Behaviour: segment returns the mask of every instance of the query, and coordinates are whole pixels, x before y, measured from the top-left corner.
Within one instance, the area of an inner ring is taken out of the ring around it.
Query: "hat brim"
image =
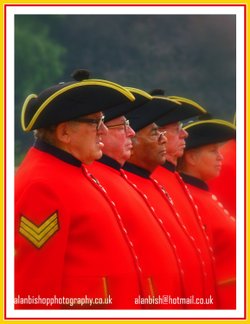
[[[158,98],[154,97],[151,101],[144,104],[139,107],[126,115],[126,118],[130,120],[130,124],[131,126],[136,132],[157,121],[157,120],[170,112],[175,109],[177,105],[179,104],[174,101],[170,100],[166,98]]]
[[[211,144],[221,143],[232,139],[236,137],[236,130],[233,124],[226,121],[214,119],[214,120],[201,121],[197,122],[191,123],[183,128],[187,131],[188,135],[186,142],[186,150],[192,149],[200,147]]]
[[[142,90],[134,88],[129,87],[125,87],[125,89],[129,90],[133,95],[135,97],[134,101],[124,103],[111,108],[106,110],[105,113],[105,122],[107,122],[118,117],[125,115],[128,113],[149,102],[152,100],[152,96],[150,95],[146,92]]]
[[[23,130],[27,131],[59,124],[59,123],[72,120],[82,116],[102,111],[104,111],[120,104],[127,103],[134,100],[134,96],[130,92],[120,85],[103,80],[88,79],[88,80],[80,82],[72,82],[49,88],[37,96],[35,95],[30,95],[26,100],[23,106],[21,120]]]
[[[187,119],[207,113],[207,111],[197,103],[192,100],[186,98],[174,96],[169,96],[168,98],[172,100],[178,101],[182,105],[175,107],[177,108],[173,110],[163,117],[156,121],[157,125],[161,127],[174,123],[181,121],[183,121]]]

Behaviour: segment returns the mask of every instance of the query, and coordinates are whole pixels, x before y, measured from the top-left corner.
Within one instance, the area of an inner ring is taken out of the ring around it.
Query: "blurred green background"
[[[31,93],[38,93],[47,87],[62,81],[70,81],[72,71],[78,68],[84,68],[90,70],[92,78],[104,78],[128,86],[136,87],[148,91],[155,88],[164,89],[166,94],[186,97],[196,101],[203,106],[216,117],[232,121],[235,112],[236,92],[236,15],[230,15],[15,15],[15,165],[19,164],[33,142],[33,133],[23,133],[20,124],[20,117],[22,105],[27,95]]]

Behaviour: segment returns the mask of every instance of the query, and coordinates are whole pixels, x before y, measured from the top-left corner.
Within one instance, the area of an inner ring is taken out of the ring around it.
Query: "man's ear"
[[[61,143],[68,144],[70,141],[70,136],[71,132],[70,130],[70,126],[68,122],[64,122],[57,125],[56,130],[56,134],[57,140],[61,142]]]

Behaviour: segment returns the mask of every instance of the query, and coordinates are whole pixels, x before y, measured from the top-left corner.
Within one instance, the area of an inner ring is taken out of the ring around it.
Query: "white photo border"
[[[246,8],[242,5],[185,5],[181,6],[169,5],[111,5],[106,6],[102,5],[22,5],[5,5],[5,11],[6,15],[5,19],[6,69],[6,105],[5,109],[6,119],[6,138],[5,177],[6,181],[5,188],[6,192],[5,221],[6,226],[5,249],[5,281],[6,287],[5,306],[5,319],[29,319],[33,318],[46,319],[168,319],[225,319],[243,319],[246,313],[245,286],[245,198],[245,140],[246,134],[245,125],[245,93],[246,89],[245,80],[245,12]],[[14,16],[23,14],[28,15],[56,15],[60,14],[67,15],[99,15],[121,14],[146,15],[174,15],[178,14],[187,15],[207,14],[216,15],[236,15],[236,86],[237,146],[237,252],[237,306],[236,310],[137,310],[14,310],[14,302],[14,188],[14,95],[15,91],[14,82],[14,37],[15,33],[14,22]],[[244,187],[244,195],[240,194]]]

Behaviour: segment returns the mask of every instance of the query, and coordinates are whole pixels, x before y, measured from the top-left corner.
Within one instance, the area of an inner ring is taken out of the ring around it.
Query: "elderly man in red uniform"
[[[202,228],[196,219],[192,220],[192,225],[186,224],[185,219],[177,210],[171,196],[168,192],[166,187],[150,176],[157,166],[164,164],[166,160],[166,137],[159,131],[159,127],[154,122],[158,118],[153,118],[146,122],[138,116],[136,109],[125,116],[130,119],[132,127],[136,131],[136,135],[133,139],[133,148],[131,157],[128,162],[124,165],[122,173],[125,180],[139,192],[155,213],[159,224],[165,232],[176,251],[182,268],[182,273],[184,285],[184,292],[186,297],[193,296],[193,301],[190,301],[187,307],[200,309],[217,308],[217,299],[213,257],[210,247]],[[175,114],[173,110],[169,115]]]
[[[88,173],[85,166],[102,156],[103,143],[102,138],[108,130],[103,123],[103,116],[102,112],[115,106],[133,101],[134,97],[129,91],[117,84],[104,80],[86,79],[78,73],[78,81],[63,83],[47,89],[38,95],[30,95],[25,101],[22,111],[22,126],[25,131],[35,130],[36,140],[34,145],[29,151],[17,171],[15,186],[15,308],[117,308],[121,309],[142,307],[134,303],[134,299],[142,293],[140,278],[141,272],[134,247],[114,205],[101,185]]]
[[[108,194],[114,202],[121,218],[134,244],[134,248],[137,254],[141,270],[140,276],[143,292],[142,298],[135,299],[135,303],[140,303],[143,308],[160,309],[181,309],[189,307],[189,305],[173,302],[166,300],[166,295],[173,299],[185,297],[182,269],[180,259],[172,241],[168,234],[162,226],[159,217],[155,213],[149,201],[145,200],[134,186],[126,181],[121,174],[120,169],[130,157],[132,148],[132,139],[135,134],[133,130],[129,125],[129,121],[122,115],[119,117],[115,118],[111,110],[105,112],[105,124],[109,130],[108,134],[103,135],[102,139],[104,143],[103,156],[99,161],[96,161],[87,169],[97,178],[107,191]],[[151,123],[152,119],[157,118],[175,108],[180,104],[164,99],[154,99],[145,92],[138,89],[127,88],[132,92],[136,99],[134,103],[137,116],[145,123]]]
[[[166,187],[168,192],[173,200],[176,209],[183,219],[186,225],[191,231],[194,230],[196,231],[203,226],[201,220],[200,216],[197,211],[197,208],[188,189],[176,170],[177,160],[183,155],[185,146],[185,141],[188,135],[186,131],[182,127],[181,121],[196,116],[205,114],[206,110],[194,101],[184,98],[177,98],[183,104],[179,108],[178,112],[166,115],[166,116],[156,121],[159,126],[161,131],[166,131],[168,141],[166,147],[166,161],[163,165],[159,165],[153,172],[152,176]],[[202,240],[200,244],[203,242],[203,238],[200,237]],[[206,238],[206,232],[203,232]],[[156,94],[156,91],[152,92]]]
[[[152,176],[164,186],[172,199],[175,207],[183,222],[189,231],[191,232],[199,233],[196,237],[197,246],[203,246],[207,244],[211,250],[211,240],[204,228],[201,216],[197,209],[197,207],[190,192],[182,179],[176,170],[177,160],[183,155],[185,146],[185,141],[188,135],[186,131],[182,127],[181,121],[198,115],[203,116],[206,114],[206,110],[197,103],[187,98],[172,97],[182,102],[182,106],[179,107],[178,112],[173,112],[156,121],[157,125],[159,125],[161,131],[166,131],[167,136],[166,151],[167,151],[166,158],[166,162],[162,165],[157,166],[152,175]],[[154,94],[164,95],[164,93],[157,91],[152,92]]]
[[[225,309],[234,309],[236,305],[236,237],[235,220],[224,207],[214,194],[208,188],[207,181],[219,175],[223,162],[223,156],[221,153],[220,148],[223,142],[230,140],[235,137],[235,129],[234,125],[223,120],[212,119],[190,123],[184,129],[190,134],[186,141],[186,149],[184,155],[179,163],[179,168],[182,178],[186,183],[194,199],[204,223],[210,233],[211,239],[213,245],[215,257],[216,272],[218,284],[219,304],[220,308]]]

